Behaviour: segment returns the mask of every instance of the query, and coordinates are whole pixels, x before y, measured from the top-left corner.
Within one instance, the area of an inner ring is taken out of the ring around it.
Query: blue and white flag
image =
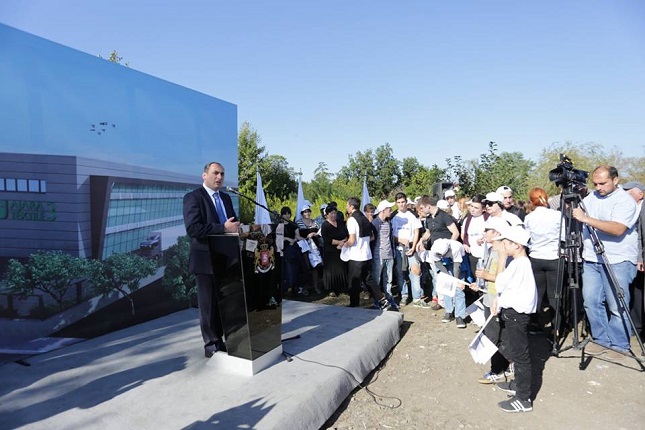
[[[302,218],[301,212],[303,207],[311,205],[309,201],[304,198],[302,186],[302,176],[300,173],[298,181],[298,186],[297,201],[295,211],[295,222]]]
[[[365,206],[367,204],[371,203],[371,199],[368,192],[366,181],[366,177],[364,177],[363,185],[362,194],[361,200],[362,208],[358,208],[362,211],[362,210]]]
[[[257,205],[255,205],[254,219],[254,223],[258,225],[262,225],[271,224],[271,215],[268,210]],[[257,179],[256,182],[256,196],[255,201],[263,206],[267,207],[267,203],[264,191],[263,186],[262,180],[258,169],[256,168]]]

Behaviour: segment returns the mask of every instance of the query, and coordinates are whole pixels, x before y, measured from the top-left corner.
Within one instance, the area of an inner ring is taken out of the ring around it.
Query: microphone
[[[227,190],[225,191],[231,192],[235,194],[239,194],[239,189],[235,187],[232,187],[228,186],[224,188]]]

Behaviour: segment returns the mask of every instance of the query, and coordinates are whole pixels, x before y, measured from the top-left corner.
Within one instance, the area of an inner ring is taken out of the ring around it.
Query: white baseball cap
[[[395,204],[394,202],[390,202],[386,200],[381,200],[383,201],[380,201],[376,208],[374,212],[375,215],[379,213],[387,208],[392,208]]]
[[[520,245],[527,246],[530,239],[530,233],[525,229],[521,226],[513,226],[507,228],[502,231],[500,236],[497,237],[493,240],[498,240],[507,239]]]

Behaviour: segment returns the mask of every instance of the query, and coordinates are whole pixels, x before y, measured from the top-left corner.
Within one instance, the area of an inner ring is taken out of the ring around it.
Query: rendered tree
[[[174,299],[180,301],[186,301],[190,308],[196,301],[196,279],[194,275],[189,272],[190,236],[183,236],[178,238],[177,243],[165,251],[164,256],[165,272],[162,280],[162,284],[171,294]]]
[[[65,297],[71,286],[85,277],[87,265],[86,260],[57,250],[55,251],[40,251],[30,256],[26,264],[14,259],[9,260],[6,276],[6,285],[13,291],[25,296],[33,294],[39,291],[51,297],[58,304],[59,310],[63,309]]]
[[[104,261],[93,260],[89,263],[90,281],[97,291],[107,296],[115,290],[120,293],[130,301],[132,314],[133,316],[135,312],[134,302],[132,294],[139,289],[141,280],[156,273],[157,267],[156,262],[134,254],[116,253],[111,255]]]

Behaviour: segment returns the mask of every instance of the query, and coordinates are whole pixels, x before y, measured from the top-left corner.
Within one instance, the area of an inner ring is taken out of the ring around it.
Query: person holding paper
[[[496,281],[497,296],[491,306],[491,312],[499,317],[501,329],[501,344],[500,351],[508,360],[514,362],[515,372],[515,380],[507,383],[497,383],[498,388],[513,395],[510,399],[497,403],[504,412],[528,412],[532,410],[531,384],[532,366],[529,350],[528,329],[531,314],[535,313],[537,305],[537,290],[532,268],[526,251],[530,238],[530,233],[521,226],[513,226],[504,230],[496,240],[501,240],[507,256],[514,258],[507,267],[499,266]]]
[[[494,239],[500,236],[502,231],[511,225],[499,217],[490,217],[484,224],[483,238],[485,242],[485,249],[483,259],[484,267],[475,272],[476,277],[485,281],[486,291],[482,300],[485,318],[488,319],[491,314],[491,305],[497,294],[495,284],[500,258],[503,260],[502,265],[506,263],[506,255],[501,242]],[[514,375],[512,366],[509,362],[498,350],[491,358],[491,364],[490,371],[477,381],[482,384],[492,384],[500,382],[505,382]],[[499,347],[501,342],[499,320],[494,318],[484,327],[484,333],[495,346]],[[476,283],[471,283],[470,288],[475,291],[480,291]]]
[[[465,255],[464,247],[461,243],[455,240],[447,239],[436,239],[431,247],[430,252],[435,266],[438,271],[448,273],[458,279],[461,279],[460,266]],[[458,284],[454,292],[454,298],[447,294],[443,294],[445,313],[441,323],[448,323],[454,319],[456,323],[457,328],[466,328],[465,317],[466,319],[466,304],[463,284]]]

